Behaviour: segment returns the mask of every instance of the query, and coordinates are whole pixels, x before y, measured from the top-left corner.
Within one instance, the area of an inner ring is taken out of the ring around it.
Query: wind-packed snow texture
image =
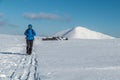
[[[25,42],[25,38],[22,36],[2,35],[0,35],[0,80],[119,80],[120,78],[120,39],[109,39],[103,40],[105,39],[99,40],[93,40],[95,39],[89,40],[89,39],[60,41],[41,41],[41,38],[37,37],[35,38],[33,51],[32,55],[26,55],[25,46],[26,46]]]
[[[113,39],[115,38],[102,33],[90,30],[84,27],[79,26],[71,29],[68,29],[57,33],[53,36],[59,36],[66,37],[70,39]]]

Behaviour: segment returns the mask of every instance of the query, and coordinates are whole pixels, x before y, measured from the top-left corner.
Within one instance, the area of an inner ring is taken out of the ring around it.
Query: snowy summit
[[[53,36],[58,36],[67,37],[71,39],[113,39],[115,38],[108,35],[98,32],[90,30],[84,27],[79,26],[71,29],[68,29],[57,33]]]

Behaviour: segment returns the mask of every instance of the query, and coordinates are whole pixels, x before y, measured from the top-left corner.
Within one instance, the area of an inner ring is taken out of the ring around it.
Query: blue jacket
[[[34,40],[34,36],[36,35],[35,31],[31,28],[29,28],[25,31],[24,35],[26,35],[26,40]]]

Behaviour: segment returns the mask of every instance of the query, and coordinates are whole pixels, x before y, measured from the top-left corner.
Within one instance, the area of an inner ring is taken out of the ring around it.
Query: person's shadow
[[[0,52],[0,54],[5,54],[16,55],[25,55],[27,54],[18,53],[6,52]]]

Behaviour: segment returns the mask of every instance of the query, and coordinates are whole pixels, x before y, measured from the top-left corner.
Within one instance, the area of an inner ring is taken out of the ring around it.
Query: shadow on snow
[[[6,52],[0,52],[0,54],[5,54],[16,55],[25,55],[27,54],[18,53]]]

